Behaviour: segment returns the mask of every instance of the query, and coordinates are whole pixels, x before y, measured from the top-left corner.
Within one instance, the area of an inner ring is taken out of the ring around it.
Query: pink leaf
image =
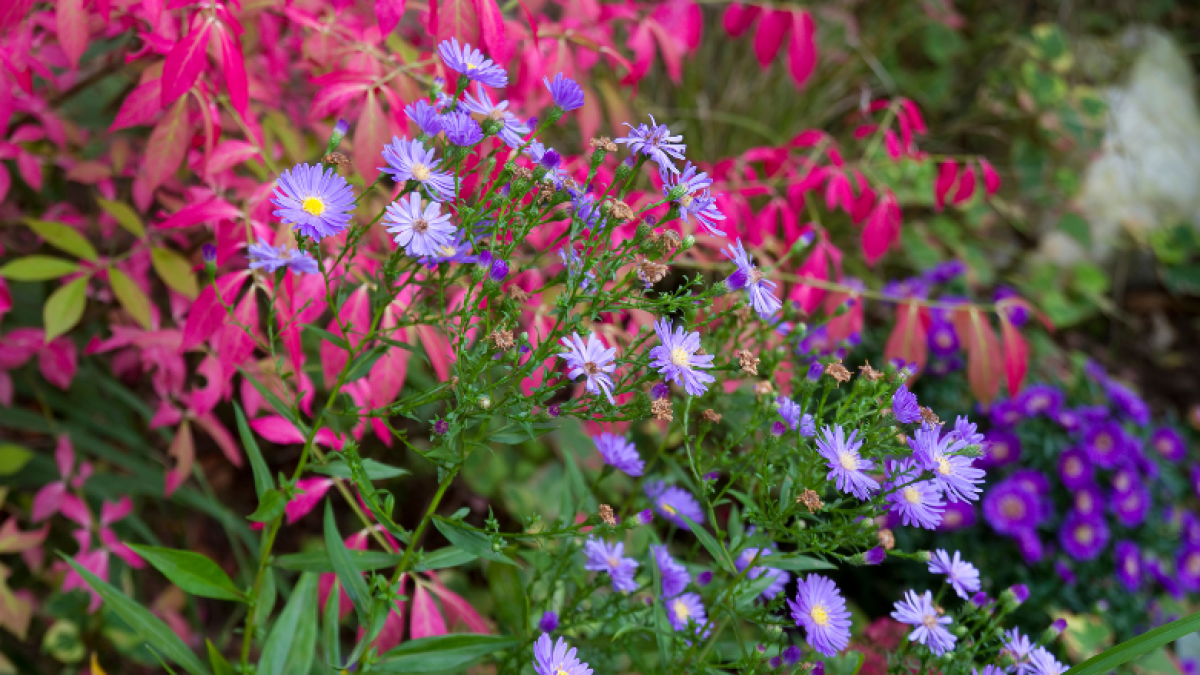
[[[221,327],[226,323],[227,315],[224,305],[232,305],[236,300],[238,294],[251,273],[246,270],[225,275],[216,279],[214,284],[205,287],[190,308],[183,332],[180,348],[181,352],[193,349],[209,339]],[[220,291],[219,295],[214,289],[214,285]]]
[[[945,206],[947,195],[954,184],[958,171],[957,162],[950,160],[941,164],[938,169],[938,173],[934,183],[935,197],[935,209],[940,212]]]
[[[979,158],[980,167],[987,195],[994,195],[998,190],[1001,184],[1001,180],[998,174],[990,163],[985,158]]]
[[[11,177],[6,168],[0,165],[0,202],[3,202],[11,186]]]
[[[1001,323],[1001,333],[1003,341],[1005,374],[1007,386],[1010,397],[1015,397],[1021,389],[1028,369],[1029,353],[1028,345],[1018,329],[1008,320],[1005,312],[1001,311],[999,315]]]
[[[6,371],[0,371],[0,403],[7,407],[11,407],[13,400],[14,391],[13,384],[10,374]]]
[[[506,35],[506,29],[501,11],[495,0],[474,0],[474,7],[479,23],[481,34],[481,40],[491,58],[498,64],[505,64],[511,56],[511,48]]]
[[[213,25],[213,19],[202,17],[189,33],[178,42],[166,56],[163,68],[162,80],[164,84],[162,92],[162,104],[167,106],[192,88],[207,63],[206,55],[209,39]]]
[[[154,79],[137,86],[124,100],[109,131],[114,131],[135,126],[147,124],[153,120],[155,115],[163,109],[162,98],[161,79]]]
[[[75,456],[72,443],[69,435],[65,434],[58,437],[55,450],[55,462],[60,476],[65,480],[72,474],[75,462]]]
[[[956,311],[954,318],[955,327],[968,353],[967,376],[972,391],[979,400],[986,405],[994,399],[998,392],[1001,381],[1005,375],[1000,345],[995,333],[987,318],[977,307],[969,306]]]
[[[61,337],[54,340],[39,351],[38,356],[39,367],[46,380],[51,384],[63,390],[67,390],[77,370],[77,351],[74,343],[65,337]]]
[[[378,167],[382,161],[381,154],[383,146],[388,142],[389,136],[388,124],[375,92],[371,90],[368,95],[357,123],[354,138],[354,163],[368,185],[373,183],[378,174]]]
[[[896,324],[885,346],[885,359],[902,359],[907,363],[917,364],[919,373],[923,371],[927,360],[928,350],[926,335],[926,327],[920,306],[915,302],[907,302],[897,308],[897,319]]]
[[[145,160],[140,168],[137,181],[143,193],[143,198],[147,203],[149,195],[178,169],[184,158],[192,135],[187,113],[186,99],[180,99],[155,126],[150,135],[145,154]]]
[[[364,285],[351,294],[344,302],[337,318],[331,321],[328,328],[332,333],[345,338],[352,347],[358,347],[370,325],[370,304],[367,289]],[[323,370],[327,384],[331,386],[344,366],[348,356],[346,351],[332,344],[328,341],[322,340],[320,348]],[[346,326],[349,335],[343,333],[342,326]]]
[[[401,19],[405,8],[405,0],[374,0],[374,11],[381,36],[385,38],[392,32]]]
[[[899,138],[893,130],[889,129],[884,134],[886,152],[894,160],[899,160],[903,154],[903,147]]]
[[[222,368],[226,372],[232,372],[252,355],[256,344],[255,335],[245,329],[258,333],[258,314],[255,288],[251,287],[250,292],[246,293],[235,309],[233,315],[234,321],[226,323],[218,335],[217,348]]]
[[[756,5],[744,5],[738,1],[730,4],[723,16],[722,22],[725,30],[731,37],[739,37],[747,31],[761,13],[761,9]]]
[[[175,459],[175,466],[167,475],[166,480],[165,495],[169,497],[190,475],[195,459],[195,445],[189,422],[185,420],[180,426],[168,450],[168,455]]]
[[[292,524],[313,510],[318,504],[333,484],[333,480],[325,477],[310,477],[301,479],[296,482],[297,494],[286,504],[285,511],[288,524]]]
[[[445,622],[436,603],[424,586],[418,584],[412,601],[411,614],[410,635],[413,640],[428,637],[447,634]]]
[[[964,169],[962,173],[956,190],[951,200],[952,204],[957,206],[969,200],[974,194],[976,182],[976,178],[974,168],[968,165]]]
[[[231,433],[216,417],[210,413],[198,415],[194,418],[196,425],[203,429],[217,444],[227,459],[236,467],[241,467],[243,462],[241,452]]]
[[[107,501],[103,503],[101,510],[100,523],[103,525],[109,525],[118,522],[128,516],[133,511],[133,505],[131,500],[127,495],[115,501]]]
[[[765,11],[758,26],[753,45],[755,54],[761,67],[765,70],[775,58],[782,44],[791,23],[789,12],[774,10]]]
[[[818,57],[817,45],[814,37],[815,27],[811,15],[806,11],[792,11],[793,30],[788,52],[788,67],[789,73],[798,88],[803,88],[807,83],[815,71]]]
[[[205,165],[205,173],[210,177],[228,170],[237,165],[259,154],[257,147],[251,143],[239,140],[229,139],[218,144],[210,154]]]
[[[88,27],[89,13],[84,7],[84,0],[57,0],[56,5],[56,28],[58,40],[72,68],[77,68],[80,58],[86,50],[88,42]]]
[[[249,87],[242,49],[239,39],[225,26],[218,24],[218,32],[225,78],[231,105],[244,117],[248,115],[249,95]]]
[[[66,494],[66,485],[61,480],[44,486],[34,495],[31,511],[31,522],[39,522],[58,513]]]
[[[216,197],[203,201],[190,203],[154,226],[160,229],[173,229],[192,226],[204,223],[213,224],[222,220],[233,220],[241,217],[241,211],[236,207],[222,199]]]
[[[283,445],[299,444],[304,443],[304,435],[291,422],[280,416],[272,416],[251,420],[250,427],[263,438],[271,442]]]
[[[0,3],[0,34],[4,33],[10,28],[19,24],[26,16],[33,5],[35,0],[11,0],[8,2]]]
[[[429,4],[431,19],[436,15],[436,24],[435,37],[438,42],[455,36],[462,43],[478,44],[480,35],[479,21],[475,8],[474,0],[439,0],[435,13],[433,3]]]
[[[671,33],[666,30],[659,22],[646,18],[645,22],[649,27],[655,38],[669,77],[674,82],[680,82],[682,75],[682,46]]]
[[[473,634],[488,634],[492,632],[491,628],[475,609],[462,597],[448,590],[435,576],[432,591],[440,600],[449,624],[453,625],[456,621],[463,623]]]

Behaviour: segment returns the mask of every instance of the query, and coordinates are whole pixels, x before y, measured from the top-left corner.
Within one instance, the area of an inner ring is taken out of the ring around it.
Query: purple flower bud
[[[654,385],[651,390],[651,397],[656,400],[669,398],[670,394],[669,386],[666,383],[660,382]]]
[[[718,471],[714,471],[708,473],[704,475],[703,480],[708,481],[715,481],[720,475]]]
[[[493,259],[493,253],[489,250],[485,250],[477,256],[477,260],[479,264],[484,265],[490,265]]]
[[[713,573],[709,570],[705,570],[698,575],[696,579],[697,585],[701,587],[707,586],[712,581],[713,577]]]
[[[633,167],[635,163],[636,159],[632,155],[625,158],[621,163],[629,167]]]
[[[807,377],[808,380],[815,382],[819,380],[824,371],[824,366],[818,361],[814,361],[810,366],[808,370]]]
[[[981,608],[989,604],[991,601],[986,592],[980,591],[971,596],[970,602],[975,606]]]
[[[202,246],[201,252],[203,261],[207,264],[216,263],[217,249],[215,245],[211,243],[207,243]]]
[[[760,643],[756,646],[756,650],[760,652],[761,653],[765,653],[766,649],[765,645],[761,643]]]
[[[768,663],[770,668],[775,669],[779,668],[782,664],[782,657],[777,656],[770,659]]]
[[[1023,603],[1028,599],[1029,595],[1028,587],[1024,584],[1017,584],[1007,589],[1006,594],[1010,596],[1018,605]]]
[[[503,280],[508,275],[509,269],[507,263],[500,259],[496,259],[492,261],[489,272],[489,276],[492,280],[499,281]]]
[[[540,630],[546,633],[551,633],[558,627],[559,619],[555,613],[551,611],[546,611],[540,620],[538,625]]]
[[[658,219],[654,214],[649,214],[643,217],[643,222],[649,227],[654,227],[658,223]]]
[[[867,551],[864,556],[864,561],[866,565],[877,565],[883,562],[886,557],[886,550],[881,546],[879,546]]]
[[[547,149],[539,162],[540,165],[549,170],[553,170],[554,168],[558,167],[561,162],[561,156],[553,149]]]
[[[438,420],[433,424],[433,429],[436,434],[443,435],[449,432],[449,426],[447,420]]]
[[[777,437],[782,436],[787,430],[787,426],[783,422],[775,421],[771,426],[770,430],[773,435]]]
[[[561,414],[561,406],[557,404],[553,404],[547,407],[547,414],[552,418],[558,418]]]
[[[539,121],[537,117],[532,116],[526,121],[526,125],[531,128],[537,127]]]
[[[344,119],[339,119],[335,125],[333,130],[333,134],[338,137],[344,137],[348,133],[349,127],[348,121]]]
[[[1067,624],[1066,620],[1062,618],[1059,618],[1052,623],[1050,629],[1056,633],[1056,634],[1060,634],[1066,630]]]
[[[825,662],[817,662],[814,666],[809,672],[810,675],[825,675]]]
[[[793,665],[799,662],[802,654],[801,649],[797,646],[793,645],[785,648],[782,654],[783,662],[788,665]]]
[[[649,525],[653,520],[653,513],[651,509],[645,509],[637,514],[636,519],[639,524],[644,525]]]

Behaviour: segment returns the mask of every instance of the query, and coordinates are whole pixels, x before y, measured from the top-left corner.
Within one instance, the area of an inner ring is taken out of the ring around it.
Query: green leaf
[[[193,675],[209,675],[208,671],[201,660],[193,653],[174,631],[147,609],[69,558],[63,556],[66,561],[101,597],[105,602],[107,607],[115,613],[139,636],[152,648]]]
[[[278,489],[271,489],[260,496],[259,502],[255,511],[247,517],[250,521],[263,523],[270,522],[284,513],[286,507],[287,501],[286,497]]]
[[[1067,671],[1066,675],[1098,675],[1110,672],[1116,668],[1179,638],[1200,630],[1200,612],[1199,612],[1164,625],[1106,650]]]
[[[86,304],[86,290],[89,277],[80,277],[55,290],[48,298],[43,308],[43,318],[46,343],[69,331],[80,321]]]
[[[77,257],[95,261],[99,258],[95,249],[82,234],[72,227],[61,222],[44,221],[31,218],[25,218],[24,223],[52,246]]]
[[[501,625],[518,635],[526,635],[530,629],[529,607],[525,587],[520,568],[506,565],[488,565],[486,575]]]
[[[237,590],[230,578],[217,564],[204,555],[195,552],[131,544],[128,546],[145,559],[182,590],[193,595],[211,598],[240,601],[244,600],[243,594]]]
[[[278,413],[293,424],[303,434],[307,435],[308,429],[306,425],[299,419],[291,408],[283,403],[283,401],[274,393],[243,368],[239,366],[238,369],[241,373],[272,407]]]
[[[156,273],[169,287],[190,298],[195,299],[199,292],[195,276],[192,270],[192,265],[186,258],[171,250],[154,246],[151,250],[151,262]]]
[[[343,351],[349,351],[349,345],[345,340],[329,331],[312,324],[304,324],[303,328],[317,334],[321,338],[329,342],[336,347]]]
[[[370,480],[384,480],[410,474],[409,471],[369,459],[361,460],[362,467]],[[326,475],[346,479],[353,479],[352,471],[345,461],[339,457],[332,460],[326,464],[312,467],[312,471]]]
[[[494,652],[510,648],[518,644],[514,637],[477,634],[449,634],[408,641],[386,653],[381,660],[372,666],[372,670],[393,673],[455,671],[464,672],[466,666]]]
[[[683,514],[678,515],[687,524],[689,529],[697,538],[700,543],[708,552],[713,559],[727,571],[735,575],[739,572],[734,566],[727,553],[710,533],[700,525],[696,523]]]
[[[476,559],[477,555],[455,547],[447,547],[424,555],[415,567],[417,572],[456,567]]]
[[[108,272],[110,284],[117,299],[123,308],[146,330],[151,330],[151,315],[150,300],[138,285],[128,276],[123,272],[115,268],[109,268]]]
[[[455,546],[484,559],[516,566],[516,564],[512,559],[502,553],[493,551],[491,539],[481,532],[464,528],[461,522],[448,520],[436,516],[433,521],[436,528]]]
[[[274,570],[269,568],[264,571],[263,582],[258,595],[258,601],[253,610],[254,614],[255,624],[259,626],[266,626],[277,600],[276,577]]]
[[[335,571],[326,550],[321,550],[277,556],[273,563],[276,567],[294,571],[327,573]],[[394,567],[401,562],[403,555],[369,550],[353,550],[347,549],[347,553],[355,568],[361,571],[370,571]]]
[[[206,639],[207,652],[212,670],[214,675],[236,675],[232,666],[216,648],[211,641]]]
[[[837,565],[815,558],[789,554],[782,555],[778,554],[767,556],[761,556],[755,566],[761,566],[776,569],[792,571],[806,571],[826,569],[835,569]]]
[[[324,536],[328,556],[334,571],[358,613],[363,624],[369,615],[371,607],[371,595],[366,583],[351,557],[338,530],[333,514],[331,502],[327,500],[324,519]]]
[[[1074,213],[1066,213],[1060,219],[1058,225],[1058,229],[1065,233],[1086,249],[1091,246],[1091,234],[1089,225],[1086,219],[1079,215]]]
[[[41,281],[63,277],[79,269],[78,263],[60,258],[41,255],[33,255],[11,261],[0,268],[0,277],[16,281]]]
[[[556,429],[558,425],[552,422],[520,425],[512,425],[496,433],[487,435],[485,441],[508,445],[512,445],[535,439]]]
[[[256,493],[261,501],[264,494],[275,488],[275,482],[255,439],[240,405],[235,400],[234,404],[236,420],[239,436],[246,451],[252,468]]]
[[[29,450],[21,446],[10,443],[0,443],[0,475],[11,475],[16,473],[22,469],[33,457],[33,453]]]
[[[145,228],[140,218],[134,210],[125,203],[112,201],[97,196],[97,202],[103,210],[115,218],[120,226],[135,236],[140,238],[145,236]]]
[[[370,349],[356,357],[350,368],[346,378],[347,383],[353,382],[366,376],[374,366],[377,361],[387,352],[387,346],[377,346]]]
[[[321,635],[321,647],[326,663],[333,664],[338,664],[342,663],[340,636],[340,583],[335,579],[332,584],[326,602],[322,618]]]
[[[301,576],[288,601],[268,636],[259,660],[257,671],[258,675],[306,675],[310,671],[315,653],[317,634],[317,574],[306,573]]]

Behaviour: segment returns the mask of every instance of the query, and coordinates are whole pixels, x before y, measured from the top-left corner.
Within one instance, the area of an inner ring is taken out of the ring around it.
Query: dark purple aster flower
[[[750,304],[762,319],[770,318],[783,306],[773,292],[776,284],[764,278],[752,261],[751,255],[747,253],[739,240],[722,250],[723,254],[734,261],[738,269],[725,281],[731,290],[745,290]]]
[[[398,182],[412,180],[423,185],[434,195],[445,201],[453,200],[457,193],[455,177],[448,172],[438,171],[441,162],[434,157],[435,153],[433,149],[428,149],[418,140],[410,140],[393,137],[392,143],[384,146],[382,155],[388,166],[378,168]]]
[[[469,92],[465,95],[461,105],[469,112],[482,115],[491,120],[502,122],[503,125],[497,135],[511,148],[516,149],[520,148],[524,143],[523,137],[531,131],[531,126],[523,122],[508,110],[509,102],[505,100],[494,104],[482,85],[476,85],[477,98],[472,96]]]
[[[433,426],[433,429],[436,434],[443,435],[449,432],[449,423],[445,420],[436,420]]]
[[[1022,304],[1013,304],[1006,307],[1006,313],[1009,320],[1013,325],[1019,327],[1024,325],[1028,320],[1028,311]],[[994,293],[994,300],[998,302],[1008,298],[1020,298],[1019,293],[1013,289],[1005,286],[998,286]]]
[[[1200,465],[1192,465],[1189,469],[1189,476],[1192,487],[1195,494],[1200,498]]]
[[[690,581],[690,576],[686,569],[672,558],[666,546],[658,545],[650,547],[660,574],[662,598],[672,598],[682,593]]]
[[[661,382],[657,382],[651,389],[651,398],[656,400],[669,398],[670,394],[670,390],[668,384]]]
[[[1200,674],[1200,660],[1193,658],[1181,658],[1179,664],[1181,672],[1185,675],[1196,675]]]
[[[1086,518],[1093,519],[1102,518],[1104,510],[1104,497],[1099,488],[1093,485],[1086,485],[1075,489],[1072,498],[1074,511]]]
[[[928,529],[935,529],[940,525],[945,505],[940,487],[934,482],[926,480],[913,481],[921,472],[910,459],[901,461],[891,461],[887,463],[887,482],[884,488],[890,493],[885,497],[891,505],[890,510],[901,518],[901,522],[907,526],[918,526]]]
[[[1125,461],[1129,451],[1129,445],[1128,438],[1123,428],[1115,422],[1108,422],[1091,427],[1085,432],[1084,447],[1093,463],[1103,468],[1112,468]]]
[[[1200,546],[1200,519],[1193,513],[1185,511],[1180,513],[1180,528],[1182,536],[1185,542],[1195,545]]]
[[[537,162],[542,166],[549,170],[557,169],[561,162],[561,155],[555,150],[551,148],[545,151]]]
[[[1076,582],[1077,578],[1074,572],[1068,563],[1062,560],[1057,560],[1055,564],[1054,568],[1057,575],[1068,585],[1072,585]]]
[[[989,488],[983,500],[983,513],[985,519],[991,527],[999,533],[1013,535],[1021,531],[1031,529],[1037,526],[1041,519],[1040,497],[1010,478]]]
[[[834,657],[848,646],[850,635],[850,613],[846,608],[845,601],[834,583],[826,577],[810,573],[806,578],[800,580],[795,600],[787,600],[792,616],[797,625],[805,629],[807,641],[812,648],[826,657]]]
[[[915,432],[909,443],[919,464],[926,470],[933,471],[935,481],[944,492],[949,501],[978,501],[980,489],[977,485],[983,481],[985,472],[973,466],[974,459],[957,453],[966,447],[966,443],[949,434],[939,438],[939,430],[935,427],[925,426]]]
[[[860,500],[869,500],[873,494],[879,490],[880,484],[863,472],[874,469],[875,463],[861,457],[859,451],[864,441],[857,440],[858,430],[854,430],[847,436],[842,426],[824,427],[816,442],[818,451],[827,462],[829,470],[825,480],[833,480],[840,491],[852,494]]]
[[[975,507],[969,503],[964,501],[946,503],[941,524],[936,528],[940,531],[954,531],[964,529],[973,526],[977,520],[977,515]]]
[[[1088,426],[1106,421],[1109,417],[1109,411],[1107,407],[1102,405],[1091,405],[1087,406],[1078,406],[1075,411],[1079,418],[1082,425]]]
[[[769,668],[774,669],[778,669],[782,664],[782,659],[779,655],[768,660],[768,664]]]
[[[864,554],[863,559],[865,565],[872,566],[881,564],[886,558],[887,553],[885,548],[881,546],[878,546],[869,550]]]
[[[545,633],[553,632],[558,627],[559,619],[557,614],[552,611],[546,611],[539,621],[538,626],[541,631]]]
[[[460,111],[455,111],[441,116],[439,121],[442,131],[446,133],[446,138],[454,145],[462,147],[470,147],[484,140],[481,126],[467,113]]]
[[[784,663],[788,665],[794,665],[800,661],[801,657],[801,650],[798,646],[792,645],[784,649],[781,656]]]
[[[1142,585],[1143,575],[1140,550],[1136,544],[1126,539],[1115,543],[1114,552],[1117,579],[1131,592],[1137,592]]]
[[[554,104],[564,111],[571,111],[583,107],[585,96],[583,90],[573,79],[566,77],[561,72],[556,74],[553,82],[548,78],[544,78],[544,84],[551,93]]]
[[[824,371],[824,365],[818,361],[815,361],[810,364],[807,374],[807,379],[814,382],[819,380]]]
[[[1068,514],[1061,527],[1059,534],[1060,543],[1065,551],[1074,559],[1084,561],[1094,559],[1102,553],[1108,544],[1110,536],[1109,529],[1103,519],[1092,519],[1073,511]]]
[[[1039,384],[1028,387],[1020,394],[1016,400],[1017,405],[1020,406],[1024,415],[1031,417],[1039,414],[1053,417],[1062,407],[1065,397],[1062,391],[1048,384]]]
[[[271,202],[278,207],[273,213],[296,231],[317,240],[339,234],[346,229],[355,206],[353,190],[347,181],[332,168],[326,168],[321,165],[299,164],[279,175]]]
[[[765,601],[772,599],[782,592],[790,581],[790,574],[785,571],[773,568],[769,568],[755,565],[746,572],[746,577],[750,579],[757,579],[765,574],[773,580],[769,586],[760,594]],[[739,572],[744,570],[757,558],[761,561],[762,557],[771,555],[774,551],[769,548],[747,548],[739,556],[735,562]]]
[[[1111,496],[1111,508],[1115,517],[1120,524],[1131,528],[1139,526],[1145,521],[1151,506],[1151,494],[1149,488],[1139,481],[1130,490],[1122,492],[1114,492]]]
[[[680,516],[685,516],[698,524],[704,523],[705,518],[699,504],[689,492],[676,486],[668,486],[662,481],[650,481],[644,487],[645,493],[658,512],[665,518],[683,529],[690,529],[688,525]]]
[[[992,601],[989,597],[986,592],[981,591],[974,594],[970,600],[971,604],[977,607],[981,608],[992,603]]]
[[[602,540],[590,539],[585,542],[584,552],[587,559],[584,566],[586,570],[605,572],[611,576],[613,590],[619,592],[629,592],[637,590],[638,586],[634,578],[639,563],[633,559],[624,557],[624,545],[621,541],[610,544]]]
[[[537,675],[593,675],[592,669],[576,657],[576,649],[570,647],[562,637],[558,638],[557,642],[553,642],[548,634],[543,634],[534,645],[534,664]]]
[[[1028,598],[1030,593],[1028,587],[1024,584],[1016,584],[1006,589],[1005,593],[1010,595],[1017,605],[1024,603]]]
[[[438,109],[422,98],[410,104],[405,107],[405,113],[408,118],[415,123],[422,133],[430,137],[436,136],[442,129],[441,122]]]
[[[899,422],[906,424],[921,422],[921,417],[920,408],[916,396],[908,390],[906,384],[901,384],[899,388],[894,392],[892,409],[895,419]]]
[[[905,592],[905,599],[895,602],[895,611],[890,615],[896,620],[914,627],[908,639],[926,645],[934,654],[939,656],[954,649],[957,638],[944,627],[952,622],[952,618],[939,613],[934,606],[931,591],[925,591],[921,596],[911,589]]]
[[[1068,409],[1060,409],[1056,414],[1052,415],[1052,419],[1061,427],[1066,431],[1072,433],[1079,430],[1082,424],[1082,420],[1077,411]]]
[[[607,464],[633,477],[641,476],[644,469],[644,463],[633,443],[621,436],[609,433],[604,433],[592,439]]]
[[[946,575],[947,581],[959,597],[965,600],[970,598],[973,593],[980,590],[979,571],[974,565],[962,559],[959,551],[954,551],[953,558],[945,549],[938,549],[933,554],[928,564],[929,573]]]
[[[438,47],[438,52],[447,67],[472,80],[494,88],[502,88],[508,85],[508,77],[506,71],[483,54],[480,50],[474,49],[468,44],[460,46],[456,38],[451,38],[440,43]]]
[[[1045,546],[1035,530],[1021,530],[1013,535],[1019,550],[1023,558],[1027,564],[1032,565],[1041,561],[1045,554]]]
[[[928,285],[925,280],[918,277],[906,278],[908,279],[888,281],[881,290],[882,294],[889,299],[901,300],[915,298],[926,298],[929,293]]]
[[[780,395],[776,399],[776,405],[780,415],[788,425],[790,429],[795,430],[799,424],[802,413],[802,410],[799,404],[785,396]]]
[[[1169,427],[1160,427],[1151,435],[1150,444],[1159,455],[1168,461],[1177,462],[1185,458],[1187,451],[1187,446],[1182,436],[1176,431]]]
[[[1183,598],[1183,591],[1179,583],[1163,566],[1161,562],[1152,557],[1145,557],[1143,561],[1146,572],[1152,578],[1169,594],[1177,599]]]
[[[931,352],[935,355],[941,357],[947,357],[958,351],[960,344],[957,334],[952,324],[947,322],[935,322],[930,325],[927,334],[927,343]]]
[[[616,369],[615,356],[616,348],[606,348],[593,332],[585,343],[576,333],[570,338],[562,338],[561,341],[568,351],[558,354],[559,358],[565,359],[568,369],[568,377],[572,379],[584,374],[586,380],[586,390],[593,395],[603,392],[611,403],[615,404],[612,394],[613,382],[610,374]]]
[[[557,404],[552,404],[547,407],[547,414],[552,418],[558,418],[561,413],[561,406]]]
[[[684,326],[674,327],[669,319],[661,319],[655,322],[655,330],[662,344],[650,350],[651,366],[659,371],[666,380],[682,386],[689,395],[701,395],[707,391],[707,385],[715,381],[713,376],[700,370],[712,368],[715,355],[695,355],[701,346],[699,332],[687,332]]]
[[[1104,385],[1110,400],[1124,415],[1136,423],[1143,426],[1148,424],[1150,420],[1150,413],[1148,405],[1136,392],[1122,384],[1113,380],[1107,380]]]
[[[1069,489],[1075,489],[1092,483],[1094,472],[1093,466],[1084,451],[1078,448],[1072,448],[1065,451],[1060,455],[1058,463],[1058,472],[1063,485]]]
[[[217,249],[215,245],[211,243],[207,243],[202,246],[201,251],[203,261],[207,264],[216,263]]]
[[[995,426],[1002,427],[1010,427],[1021,421],[1022,417],[1021,410],[1014,401],[1009,400],[994,402],[989,411],[989,416]]]
[[[939,284],[946,283],[960,276],[966,272],[967,268],[966,264],[962,260],[953,259],[939,263],[922,274],[925,280],[931,284]]]
[[[706,570],[697,575],[696,582],[698,586],[703,587],[707,586],[712,581],[713,577],[713,572],[710,570]]]
[[[636,128],[627,123],[631,130],[628,136],[615,139],[616,143],[628,144],[631,152],[644,155],[655,161],[661,167],[668,167],[673,173],[679,173],[671,159],[684,160],[685,144],[680,143],[683,139],[682,135],[671,136],[668,126],[658,124],[651,114],[651,126],[642,123]]]
[[[1022,469],[1012,473],[1009,479],[1015,482],[1024,489],[1036,495],[1043,496],[1047,494],[1050,490],[1050,482],[1048,477],[1043,473],[1039,471],[1031,469]]]
[[[1014,432],[1002,429],[991,429],[985,435],[986,440],[983,446],[985,453],[979,463],[989,468],[998,468],[1016,462],[1020,457],[1022,450],[1019,438]]]

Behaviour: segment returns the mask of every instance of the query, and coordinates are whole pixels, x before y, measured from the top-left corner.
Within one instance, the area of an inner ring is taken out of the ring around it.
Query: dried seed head
[[[529,168],[521,166],[517,166],[512,170],[513,179],[518,180],[532,180],[533,174]]]
[[[340,168],[352,165],[352,162],[348,156],[340,152],[333,152],[323,157],[321,161],[326,164],[330,164]]]
[[[499,351],[505,351],[511,349],[514,345],[514,336],[512,330],[503,329],[499,329],[492,332],[487,339],[492,344],[493,348]]]
[[[838,382],[838,387],[840,387],[840,383],[846,382],[851,379],[851,373],[840,361],[831,363],[826,366],[825,373]]]
[[[524,304],[530,299],[530,295],[518,286],[512,285],[507,290],[508,295],[515,301],[520,304]]]
[[[634,215],[633,209],[629,205],[622,201],[619,200],[611,202],[611,213],[612,217],[621,222],[625,222],[633,219]]]
[[[892,550],[895,545],[895,538],[893,533],[890,529],[882,528],[876,532],[877,537],[880,544],[886,550]]]
[[[941,422],[937,415],[928,407],[920,407],[920,413],[922,420],[926,423],[933,425],[939,425]]]
[[[702,414],[703,419],[713,423],[718,423],[722,420],[722,415],[716,412],[712,409],[706,409]]]
[[[667,265],[656,262],[645,257],[640,254],[636,256],[637,274],[640,279],[645,283],[653,284],[662,280],[666,275],[669,269]]]
[[[677,248],[681,243],[681,238],[679,234],[671,230],[657,231],[651,233],[648,238],[648,242],[652,245],[670,248]]]
[[[808,509],[811,514],[821,509],[824,505],[819,496],[813,489],[805,488],[800,497],[797,498],[797,502],[802,504]]]
[[[601,504],[599,507],[599,516],[603,522],[611,526],[616,526],[616,519],[612,507],[606,504]]]
[[[877,381],[883,377],[883,373],[874,369],[868,362],[864,362],[864,365],[859,367],[860,372],[860,376],[870,381]]]
[[[617,152],[618,147],[609,137],[598,137],[590,139],[590,146],[593,150],[598,149],[602,149],[608,152]]]
[[[761,361],[761,359],[752,355],[748,350],[740,350],[735,352],[735,355],[738,359],[739,365],[742,371],[752,375],[757,375],[758,371],[757,367]]]
[[[669,398],[660,398],[654,400],[651,404],[651,412],[654,419],[661,421],[673,421],[673,416],[672,405]]]
[[[459,377],[453,376],[450,381],[449,386],[451,390],[455,390],[459,383]]]
[[[750,321],[752,314],[751,307],[743,305],[734,310],[734,314],[743,322]]]
[[[761,395],[768,395],[774,392],[773,384],[769,381],[760,381],[755,384],[754,389],[756,394]]]

